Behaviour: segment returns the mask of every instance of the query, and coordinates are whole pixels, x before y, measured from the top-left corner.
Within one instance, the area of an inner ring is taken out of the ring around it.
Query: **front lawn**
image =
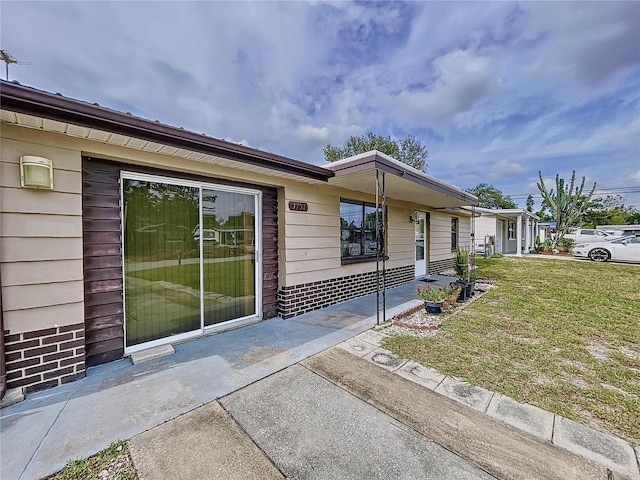
[[[472,384],[507,395],[513,398],[623,437],[636,446],[640,445],[640,266],[630,265],[513,257],[478,261],[478,276],[493,280],[496,287],[447,321],[435,337],[394,336],[385,340],[384,347],[403,357],[433,368],[446,375],[462,378]]]

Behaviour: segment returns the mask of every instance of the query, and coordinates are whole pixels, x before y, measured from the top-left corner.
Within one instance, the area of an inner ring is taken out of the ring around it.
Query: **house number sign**
[[[289,205],[289,210],[293,211],[302,212],[307,212],[308,210],[308,204],[305,202],[294,201],[290,201],[288,205]]]

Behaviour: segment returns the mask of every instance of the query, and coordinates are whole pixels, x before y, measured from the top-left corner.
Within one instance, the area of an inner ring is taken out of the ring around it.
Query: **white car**
[[[581,243],[573,247],[573,256],[587,258],[597,262],[603,262],[608,260],[621,261],[640,263],[640,237],[624,237],[619,239],[603,242]]]

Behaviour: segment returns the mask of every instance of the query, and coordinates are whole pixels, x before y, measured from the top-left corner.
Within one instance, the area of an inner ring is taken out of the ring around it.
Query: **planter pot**
[[[469,283],[465,281],[461,280],[457,280],[455,283],[461,287],[461,290],[457,300],[458,303],[461,303],[465,301],[470,295],[467,288]]]
[[[429,313],[434,314],[438,314],[442,312],[443,302],[430,302],[426,301],[424,302],[425,306],[425,310]]]
[[[466,293],[465,291],[466,295],[467,298],[471,298],[472,294],[474,293],[475,287],[475,282],[467,282],[467,284],[465,287]]]

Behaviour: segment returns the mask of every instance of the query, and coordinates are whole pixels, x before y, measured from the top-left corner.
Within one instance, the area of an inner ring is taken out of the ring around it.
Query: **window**
[[[385,220],[385,216],[381,209],[378,209],[379,227],[375,229],[376,219],[376,205],[369,203],[361,202],[342,199],[340,203],[341,241],[341,257],[344,259],[354,259],[371,257],[375,257],[378,251],[384,254],[384,241],[382,233],[382,227]]]
[[[515,231],[515,222],[511,221],[509,221],[508,224],[508,239],[510,239],[511,240],[516,238]]]
[[[454,251],[458,248],[459,230],[459,219],[456,217],[452,217],[451,220],[451,250]]]

